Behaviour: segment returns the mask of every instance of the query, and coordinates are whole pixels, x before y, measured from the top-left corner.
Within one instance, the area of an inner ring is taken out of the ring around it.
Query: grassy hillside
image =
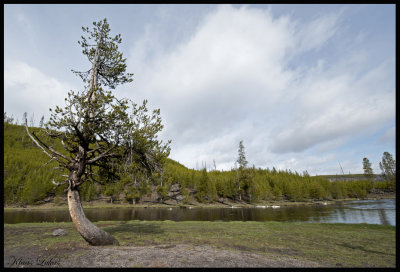
[[[54,196],[57,192],[53,187],[51,179],[59,180],[59,173],[49,170],[58,165],[53,161],[46,165],[49,160],[47,156],[39,149],[34,144],[29,138],[25,131],[24,127],[12,124],[4,123],[4,199],[5,203],[32,203],[50,196]],[[59,150],[62,150],[58,144],[49,140],[49,143]],[[38,133],[38,129],[33,128],[32,130]]]
[[[325,177],[320,176],[314,177],[300,175],[298,172],[270,170],[251,168],[240,171],[201,171],[190,169],[175,161],[168,159],[165,164],[163,172],[148,176],[140,175],[130,176],[123,171],[123,167],[118,168],[118,178],[110,178],[99,172],[99,183],[86,182],[81,187],[81,197],[86,201],[106,198],[112,201],[135,203],[146,200],[162,202],[172,200],[187,203],[194,201],[209,203],[225,199],[248,202],[269,201],[280,201],[284,200],[295,201],[334,199],[353,197],[363,198],[375,188],[390,190],[395,186],[386,182],[374,182],[370,180],[340,181],[331,182]],[[35,146],[27,135],[24,127],[4,122],[4,200],[6,205],[15,204],[37,204],[46,201],[60,201],[61,197],[65,196],[64,190],[67,186],[56,188],[50,180],[60,181],[60,172],[50,170],[58,165],[53,161],[47,164],[48,158],[40,149]],[[63,150],[61,144],[47,139],[49,144],[59,151]],[[40,133],[38,128],[30,128],[34,131]]]

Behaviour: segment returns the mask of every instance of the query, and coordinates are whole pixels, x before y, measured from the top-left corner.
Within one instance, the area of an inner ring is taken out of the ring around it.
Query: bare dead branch
[[[43,150],[42,151],[52,159],[53,159],[57,160],[60,164],[66,166],[64,167],[68,167],[66,163],[62,161],[58,158],[48,152],[49,151],[51,152],[46,145],[42,142],[32,133],[35,137],[33,137],[29,131],[27,124],[27,117],[25,120],[25,124],[26,130],[28,135],[39,148]],[[41,146],[44,145],[45,147]],[[40,142],[41,144],[38,143]],[[47,151],[46,149],[47,147]]]
[[[68,180],[66,180],[63,182],[57,183],[53,180],[55,179],[52,179],[52,183],[57,186],[60,186],[65,184],[68,183]]]
[[[54,158],[52,157],[48,162],[39,167],[40,168],[44,167],[45,166],[51,162],[51,160],[52,162]]]
[[[86,181],[81,179],[81,181],[75,184],[75,187],[77,187],[81,185],[81,184],[85,182]]]
[[[107,151],[92,159],[87,162],[87,164],[92,164],[103,158],[108,157],[113,157],[118,155],[114,153],[107,153],[110,151],[114,148],[116,147],[114,146],[108,150]]]
[[[72,185],[72,183],[70,179],[66,180],[67,183],[68,181],[69,186],[68,184],[68,188],[64,190],[64,193],[68,192],[70,189]]]
[[[61,142],[64,148],[67,152],[72,153],[72,149],[71,151],[65,144],[63,140],[61,140]]]
[[[101,146],[95,149],[93,149],[87,152],[87,154],[93,153],[103,148]]]
[[[56,151],[51,147],[48,146],[39,139],[34,133],[33,131],[32,134],[36,139],[39,142],[52,153],[55,155],[60,157],[66,160],[71,163],[73,163],[73,160],[62,154]]]
[[[62,135],[62,133],[55,133],[47,132],[47,135],[54,138],[58,137]]]
[[[27,122],[27,118],[25,121],[25,125],[28,136],[32,139],[37,146],[42,149],[44,153],[50,157],[52,159],[54,159],[54,155],[53,157],[45,148],[41,146],[37,140],[31,135],[28,129]]]

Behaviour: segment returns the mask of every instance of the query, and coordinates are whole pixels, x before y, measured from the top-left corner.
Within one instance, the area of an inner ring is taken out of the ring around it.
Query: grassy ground
[[[239,221],[225,222],[183,221],[179,222],[169,221],[132,221],[124,222],[105,221],[95,223],[116,237],[119,241],[121,246],[139,246],[180,244],[209,246],[223,250],[247,252],[259,254],[269,258],[288,257],[295,258],[302,261],[312,261],[326,267],[395,267],[396,259],[395,226],[360,224],[293,223],[285,222],[243,222]],[[71,257],[83,255],[89,246],[80,236],[74,228],[73,223],[36,223],[4,224],[4,249],[7,256],[44,251],[53,252],[62,257]],[[52,237],[52,231],[58,228],[67,229],[68,235],[60,237]]]

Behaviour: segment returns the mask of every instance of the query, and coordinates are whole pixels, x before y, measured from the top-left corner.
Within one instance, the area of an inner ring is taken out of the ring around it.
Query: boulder
[[[180,189],[180,184],[176,183],[178,184],[175,184],[171,185],[170,189],[168,190],[171,192],[179,192],[181,188]]]
[[[57,229],[53,231],[53,236],[63,236],[67,234],[66,230],[62,229]]]
[[[164,203],[168,205],[176,205],[179,203],[174,199],[167,199],[169,200],[165,200]]]
[[[173,198],[179,195],[180,195],[180,194],[179,190],[178,192],[173,192],[169,191],[168,193],[168,197]]]

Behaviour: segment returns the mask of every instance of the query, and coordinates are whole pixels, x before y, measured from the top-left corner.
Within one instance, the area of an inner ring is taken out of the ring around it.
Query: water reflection
[[[363,209],[360,209],[360,213],[362,221],[366,221],[365,220]],[[378,211],[379,211],[379,210],[378,209]]]
[[[379,209],[378,212],[380,220],[383,223],[381,224],[388,225],[390,224],[386,216],[385,210],[381,209]]]
[[[187,221],[275,221],[306,222],[349,223],[364,223],[390,225],[395,225],[395,199],[383,199],[381,200],[373,200],[355,201],[330,205],[298,206],[281,207],[276,209],[271,207],[261,208],[195,208],[191,209],[175,208],[119,208],[85,209],[86,216],[93,222],[110,220],[114,221],[143,220],[151,221],[158,220]],[[4,223],[39,222],[66,222],[71,221],[68,210],[22,210],[18,211],[5,211],[4,218]]]
[[[342,221],[340,222],[346,222],[346,214],[343,209],[337,209],[338,215],[339,213]]]

